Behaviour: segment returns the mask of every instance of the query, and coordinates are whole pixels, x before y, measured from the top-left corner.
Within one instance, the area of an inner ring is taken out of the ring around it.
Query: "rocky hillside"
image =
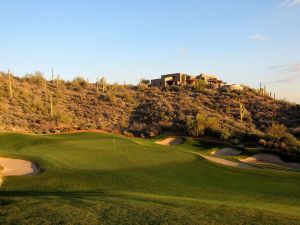
[[[134,86],[113,84],[107,85],[104,91],[99,85],[88,83],[84,80],[79,78],[75,79],[71,82],[61,80],[45,81],[40,74],[26,76],[22,78],[12,77],[12,99],[10,95],[9,83],[7,74],[1,73],[0,78],[0,130],[5,131],[17,130],[38,133],[49,133],[81,129],[98,129],[115,132],[128,132],[142,136],[151,136],[156,135],[163,130],[167,130],[183,134],[187,133],[186,129],[186,121],[189,116],[194,116],[198,113],[215,118],[220,126],[231,136],[260,135],[274,122],[284,124],[293,133],[300,125],[300,106],[286,102],[275,100],[270,97],[260,95],[257,91],[246,87],[243,92],[220,91],[207,88],[184,87],[165,90],[150,88],[145,85]],[[243,122],[240,121],[240,101],[246,110]],[[52,100],[52,116],[51,113],[51,98]]]

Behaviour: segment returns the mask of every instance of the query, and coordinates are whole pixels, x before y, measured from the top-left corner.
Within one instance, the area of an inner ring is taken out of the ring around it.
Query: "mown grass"
[[[7,224],[300,224],[300,173],[287,171],[267,170],[246,170],[221,166],[205,160],[191,152],[197,151],[205,154],[223,147],[222,145],[201,142],[187,138],[182,145],[174,146],[162,146],[155,144],[154,140],[128,139],[117,135],[93,133],[83,133],[40,136],[2,133],[0,137],[0,155],[28,159],[38,162],[42,172],[38,176],[8,177],[0,195],[3,202],[0,212],[0,224]]]

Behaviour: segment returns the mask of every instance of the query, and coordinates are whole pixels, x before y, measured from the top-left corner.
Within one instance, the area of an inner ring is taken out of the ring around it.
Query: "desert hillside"
[[[217,133],[220,138],[260,139],[272,124],[282,124],[287,127],[289,132],[297,136],[297,129],[300,125],[300,106],[263,95],[256,90],[245,86],[243,91],[224,91],[212,89],[207,86],[177,87],[166,89],[152,88],[143,83],[137,86],[113,84],[106,84],[103,79],[97,83],[90,83],[79,77],[69,82],[58,79],[51,81],[46,81],[39,72],[22,78],[11,76],[11,92],[7,73],[1,73],[0,78],[0,130],[5,131],[24,131],[36,133],[54,133],[75,130],[98,129],[128,135],[143,136],[147,137],[157,135],[163,131],[169,131],[181,134],[193,134],[187,125],[198,117],[205,116],[205,121],[210,121],[208,126],[203,128],[204,132],[194,132],[196,137],[206,132],[213,135]],[[241,106],[243,110],[243,120],[241,120]]]

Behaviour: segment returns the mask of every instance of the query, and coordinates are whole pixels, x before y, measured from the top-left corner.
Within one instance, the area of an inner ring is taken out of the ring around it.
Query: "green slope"
[[[193,140],[188,139],[180,146],[161,146],[154,144],[153,140],[129,139],[116,135],[92,133],[84,133],[41,136],[1,133],[0,138],[0,155],[33,160],[40,165],[42,173],[36,176],[28,177],[9,177],[0,193],[0,197],[3,201],[0,212],[0,224],[7,224],[148,224],[289,224],[300,224],[300,173],[274,170],[245,170],[218,165],[207,161],[191,153],[193,151],[200,151],[204,153],[210,150],[221,148],[216,144],[206,144]]]

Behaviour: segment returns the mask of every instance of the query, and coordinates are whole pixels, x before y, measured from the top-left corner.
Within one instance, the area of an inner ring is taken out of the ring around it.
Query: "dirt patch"
[[[157,144],[164,145],[178,145],[183,143],[183,138],[179,137],[169,137],[171,138],[167,138],[161,141],[154,142]]]
[[[19,159],[5,158],[1,158],[0,156],[0,165],[2,168],[0,171],[0,175],[5,176],[15,176],[30,175],[34,175],[38,173],[38,167],[33,163],[29,161]]]
[[[270,164],[277,165],[292,169],[299,170],[300,170],[300,163],[291,163],[283,161],[279,156],[271,154],[257,154],[250,157],[249,157],[245,159],[240,159],[240,161],[248,163],[265,164]]]
[[[214,152],[214,155],[231,156],[236,156],[241,154],[242,152],[238,150],[231,148],[224,148],[218,151]]]

